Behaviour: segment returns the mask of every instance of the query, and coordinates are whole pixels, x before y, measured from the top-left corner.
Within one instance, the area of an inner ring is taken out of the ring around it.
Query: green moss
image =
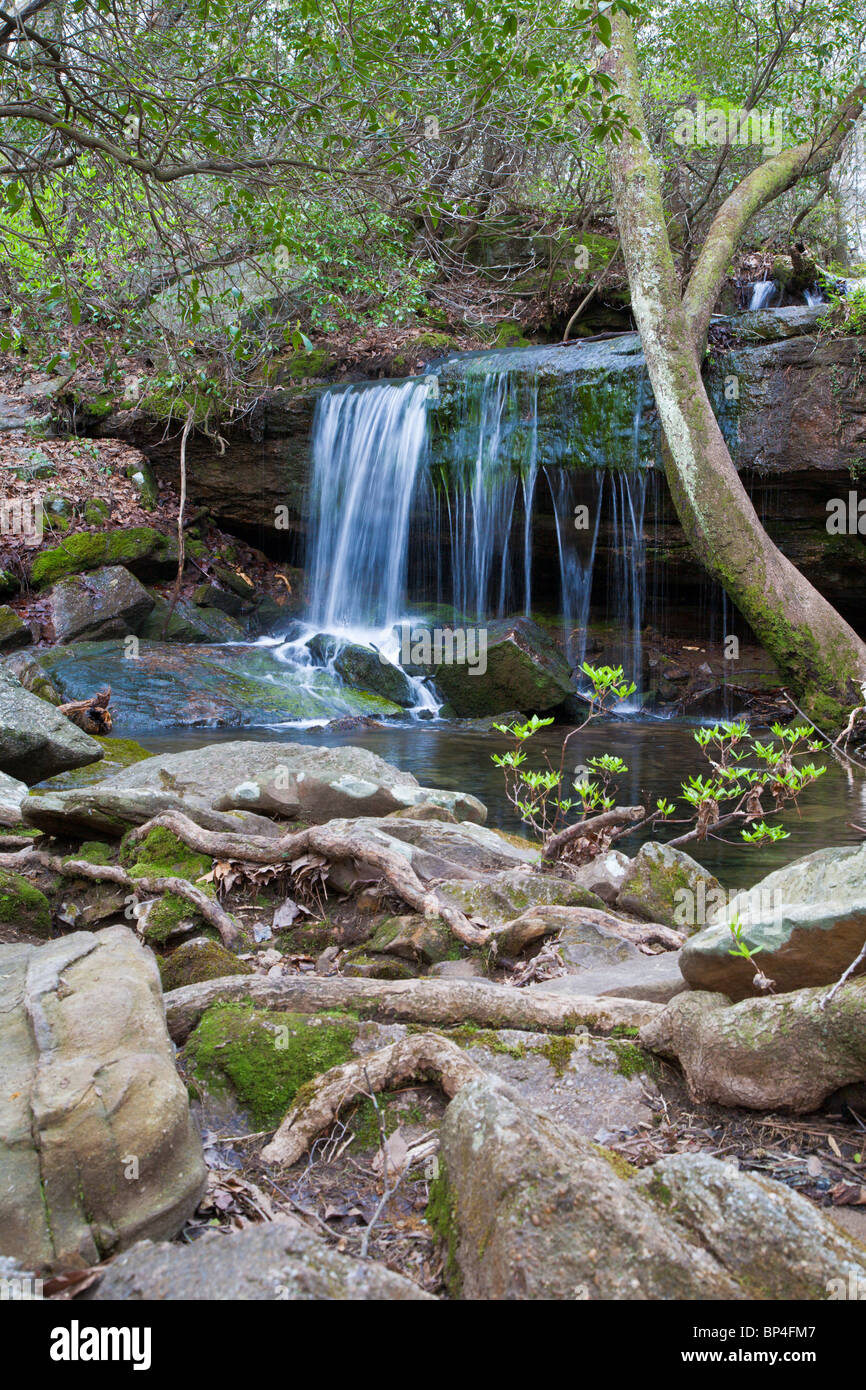
[[[295,353],[286,361],[281,364],[283,372],[290,378],[296,380],[307,380],[325,377],[334,367],[334,359],[325,349],[313,349],[309,351]]]
[[[85,509],[85,521],[88,525],[97,526],[103,525],[110,515],[110,508],[107,503],[99,499],[94,499],[89,500],[86,504]]]
[[[659,1177],[653,1177],[646,1188],[647,1195],[654,1201],[668,1208],[673,1202],[673,1194],[670,1188]]]
[[[333,1014],[307,1015],[256,1009],[241,1004],[216,1004],[206,1011],[187,1043],[185,1053],[197,1078],[205,1085],[224,1087],[234,1094],[257,1128],[271,1128],[280,1122],[294,1100],[301,1098],[301,1088],[321,1073],[350,1060],[358,1023],[347,1015]]]
[[[611,1038],[608,1044],[616,1057],[616,1069],[617,1073],[627,1078],[643,1074],[651,1073],[656,1066],[655,1059],[634,1044],[615,1040]]]
[[[86,841],[64,857],[64,863],[73,860],[80,860],[96,865],[106,865],[113,862],[111,848],[108,843],[101,841]]]
[[[557,1076],[562,1076],[568,1068],[576,1044],[573,1037],[561,1036],[553,1036],[543,1046],[535,1050],[546,1058]]]
[[[144,938],[150,944],[160,944],[176,933],[182,922],[198,923],[199,919],[193,906],[185,899],[173,893],[166,893],[153,906],[148,913],[144,930]]]
[[[227,976],[252,974],[252,966],[238,958],[219,942],[200,937],[194,940],[185,942],[166,958],[157,957],[164,992],[188,985]]]
[[[211,870],[213,861],[210,857],[195,852],[170,831],[163,827],[156,827],[141,842],[133,842],[128,835],[121,844],[121,861],[129,867],[132,878],[149,877],[181,877],[193,883]],[[206,892],[210,885],[201,885]]]
[[[592,1146],[596,1153],[608,1163],[619,1178],[628,1179],[637,1175],[638,1169],[619,1154],[601,1145],[593,1144]]]
[[[176,554],[176,541],[148,527],[133,527],[101,533],[80,533],[70,536],[60,545],[37,555],[31,568],[30,581],[35,588],[43,588],[70,574],[84,572],[104,566],[119,565],[134,566],[136,562],[151,558],[168,564]]]
[[[459,1236],[455,1197],[450,1187],[445,1166],[440,1159],[439,1175],[431,1184],[425,1219],[442,1247],[444,1280],[450,1294],[456,1298],[460,1297],[462,1280],[457,1255]]]
[[[22,876],[0,869],[0,922],[17,928],[24,932],[47,937],[51,930],[51,909],[47,898],[42,892]]]
[[[453,1029],[443,1030],[443,1035],[460,1046],[466,1048],[481,1046],[494,1053],[508,1055],[515,1058],[526,1058],[526,1046],[522,1043],[509,1043],[495,1030],[481,1028],[468,1022]]]

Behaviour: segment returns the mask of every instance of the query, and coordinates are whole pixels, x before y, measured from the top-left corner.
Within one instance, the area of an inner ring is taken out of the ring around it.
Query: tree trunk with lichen
[[[866,644],[769,539],[737,473],[706,392],[700,368],[710,317],[737,242],[754,214],[804,175],[829,168],[862,104],[864,88],[855,90],[816,142],[786,150],[759,166],[734,190],[717,213],[683,296],[665,223],[659,171],[646,138],[632,27],[627,15],[614,15],[612,44],[602,63],[615,79],[637,135],[626,132],[618,144],[608,144],[617,216],[635,315],[662,426],[666,472],[673,500],[687,539],[708,572],[722,584],[809,713],[820,725],[840,727],[852,705],[861,701],[860,685],[866,678]]]

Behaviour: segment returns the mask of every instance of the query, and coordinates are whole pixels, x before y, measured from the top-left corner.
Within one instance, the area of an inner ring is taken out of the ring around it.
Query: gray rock
[[[432,1194],[430,1215],[446,1246],[446,1274],[452,1290],[469,1299],[737,1300],[797,1298],[819,1300],[827,1297],[829,1278],[866,1277],[866,1252],[801,1196],[770,1180],[755,1179],[705,1155],[676,1155],[638,1173],[616,1155],[526,1104],[513,1088],[487,1078],[464,1085],[448,1108],[441,1133],[441,1175]]]
[[[4,1085],[0,1116],[0,1249],[34,1270],[79,1267],[145,1236],[170,1239],[195,1209],[204,1187],[205,1171],[199,1138],[191,1121],[186,1091],[177,1074],[165,1025],[159,976],[154,959],[126,927],[110,927],[96,934],[77,932],[42,946],[0,946],[0,1048],[4,1061]]]
[[[863,1281],[866,1249],[837,1228],[835,1220],[781,1183],[742,1171],[705,1154],[670,1154],[640,1173],[634,1183],[650,1194],[662,1198],[670,1214],[685,1227],[697,1231],[705,1248],[727,1269],[734,1272],[745,1293],[754,1300],[822,1300],[828,1297],[834,1279]]]
[[[484,978],[484,972],[478,961],[470,958],[463,960],[447,960],[438,962],[432,965],[428,973],[432,977],[451,979],[471,979]]]
[[[57,640],[64,644],[83,638],[96,640],[120,637],[136,632],[153,607],[155,601],[141,583],[122,566],[112,566],[65,578],[54,586],[51,596],[53,623]]]
[[[190,643],[228,643],[243,640],[246,634],[244,627],[232,617],[214,607],[203,608],[182,598],[176,604],[166,627],[166,619],[171,603],[159,595],[154,595],[154,607],[138,629],[139,635],[145,640]]]
[[[716,878],[687,854],[656,841],[647,841],[629,865],[616,901],[619,908],[645,919],[680,929],[702,924],[705,907],[721,903],[725,892]]]
[[[601,901],[589,890],[555,874],[538,872],[533,866],[538,857],[535,852],[524,866],[489,874],[482,882],[462,880],[441,882],[436,890],[446,903],[460,909],[469,917],[476,917],[490,927],[504,926],[529,908],[544,906],[571,906],[602,907]]]
[[[92,763],[103,757],[103,749],[99,743],[81,731],[64,716],[57,714],[52,706],[26,690],[11,673],[0,670],[0,771],[31,784],[60,772]]]
[[[622,961],[590,968],[545,981],[529,988],[594,997],[599,996],[619,997],[665,1003],[688,988],[679,968],[679,951],[665,951],[654,955],[637,954]]]
[[[278,836],[281,828],[267,818],[246,812],[220,813],[170,791],[118,787],[114,789],[110,778],[105,781],[63,791],[42,791],[29,795],[22,807],[24,823],[49,833],[63,835],[91,832],[110,838],[121,837],[129,827],[139,825],[166,810],[180,810],[205,829],[235,833],[245,829],[254,834]]]
[[[4,773],[0,773],[0,826],[17,826],[21,821],[21,806],[28,793],[26,784],[9,776]]]
[[[364,1261],[336,1251],[299,1221],[291,1217],[250,1227],[227,1236],[212,1231],[187,1246],[142,1242],[113,1261],[97,1285],[85,1295],[92,1300],[156,1301],[249,1301],[432,1300],[432,1296],[375,1261]]]
[[[628,856],[616,849],[609,849],[606,853],[575,869],[573,873],[573,881],[590,891],[607,904],[615,904],[629,869],[631,861]]]
[[[608,1138],[653,1122],[655,1114],[650,1102],[659,1095],[652,1073],[655,1060],[626,1040],[606,1040],[583,1033],[567,1036],[557,1036],[505,1029],[492,1032],[484,1030],[456,1038],[475,1064],[512,1087],[529,1105],[592,1140],[602,1133]]]
[[[692,988],[722,992],[736,1001],[756,994],[754,971],[747,960],[731,956],[731,925],[738,917],[743,929],[743,940],[752,951],[761,950],[756,963],[781,992],[835,982],[854,961],[866,941],[866,844],[819,850],[772,873],[749,890],[735,896],[727,909],[687,942],[681,953],[681,971]],[[866,973],[866,959],[854,973]]]
[[[241,811],[321,822],[348,815],[385,815],[397,808],[426,803],[440,804],[459,820],[483,822],[487,811],[476,798],[456,792],[422,788],[411,774],[402,772],[370,751],[350,745],[334,748],[275,742],[234,741],[211,745],[181,753],[160,755],[126,769],[102,785],[108,791],[169,792],[192,804],[224,812]],[[395,821],[389,828],[393,835],[400,835]]]

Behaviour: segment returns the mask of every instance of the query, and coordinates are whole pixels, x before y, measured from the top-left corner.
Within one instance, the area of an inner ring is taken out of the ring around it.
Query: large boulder
[[[681,954],[681,969],[691,988],[718,991],[737,1001],[757,994],[754,967],[744,958],[731,955],[732,941],[731,926],[738,921],[742,928],[742,940],[753,953],[759,951],[756,962],[763,974],[773,980],[777,993],[830,983],[840,978],[857,957],[866,942],[866,844],[821,849],[774,872],[750,889],[735,896],[724,913],[715,914],[706,928],[689,939]],[[866,972],[866,958],[854,971],[855,976]]]
[[[53,623],[57,640],[65,644],[82,638],[98,640],[124,636],[137,631],[154,606],[154,600],[141,583],[122,566],[110,566],[81,575],[72,575],[55,584],[51,595]]]
[[[159,595],[153,595],[153,609],[138,629],[139,634],[144,640],[192,643],[224,643],[240,641],[246,636],[246,629],[232,617],[216,608],[204,608],[182,598],[178,599],[169,617],[170,601]]]
[[[0,1098],[0,1249],[33,1270],[79,1268],[144,1237],[171,1238],[195,1209],[204,1188],[205,1172],[200,1140],[191,1120],[186,1091],[176,1071],[166,1030],[159,977],[154,959],[125,927],[110,927],[97,934],[76,933],[38,947],[24,945],[0,947],[0,1048],[4,1061],[4,1084]]]
[[[372,648],[348,642],[340,647],[333,659],[333,668],[349,686],[379,695],[404,708],[409,708],[417,704],[417,697],[408,678],[399,667],[388,661],[383,661],[378,652]]]
[[[93,763],[103,757],[103,749],[97,741],[88,736],[46,702],[24,689],[16,677],[0,669],[0,771],[31,785],[56,773]]]
[[[231,1233],[209,1232],[189,1246],[143,1241],[113,1260],[98,1284],[86,1296],[93,1300],[154,1301],[310,1301],[375,1300],[388,1301],[429,1300],[433,1298],[406,1278],[375,1262],[339,1252],[295,1218],[289,1217]]]
[[[534,866],[535,854],[533,859],[519,867],[492,872],[480,881],[462,879],[441,882],[437,887],[438,896],[449,905],[457,908],[470,918],[477,919],[494,928],[503,926],[531,908],[551,905],[601,907],[601,901],[592,892],[569,879],[538,871]]]
[[[350,689],[329,671],[298,667],[279,659],[273,648],[245,643],[216,647],[203,643],[149,641],[140,637],[133,660],[123,640],[73,643],[38,653],[36,661],[66,701],[84,698],[110,685],[115,728],[126,733],[155,727],[260,726],[300,721],[327,721],[343,716],[395,717],[401,708],[379,696]]]
[[[240,810],[285,818],[301,817],[310,823],[348,816],[383,816],[396,809],[431,804],[445,808],[459,820],[484,821],[487,811],[476,798],[457,792],[423,788],[412,774],[399,770],[369,750],[349,745],[334,748],[288,743],[244,741],[224,742],[180,753],[160,755],[123,771],[102,786],[113,790],[170,791],[188,802],[226,812]]]
[[[674,928],[693,928],[706,920],[707,909],[722,903],[724,891],[716,878],[686,853],[657,841],[647,841],[628,865],[616,901],[617,906],[646,920],[659,922]]]
[[[680,1061],[691,1094],[698,1100],[759,1110],[806,1112],[816,1109],[831,1093],[846,1085],[866,1080],[866,979],[861,978],[844,985],[829,999],[827,987],[796,991],[780,996],[745,1000],[732,1005],[726,996],[702,991],[678,993],[656,1017],[644,1025],[640,1035],[643,1046]]]
[[[467,1083],[450,1103],[441,1132],[440,1177],[432,1192],[428,1215],[446,1246],[446,1275],[452,1292],[470,1299],[736,1300],[826,1297],[829,1278],[866,1276],[866,1252],[803,1198],[779,1184],[751,1178],[710,1157],[682,1155],[637,1173],[624,1160],[530,1106],[511,1088],[486,1077]],[[723,1211],[726,1230],[715,1229],[718,1211]]]
[[[487,634],[486,669],[482,669],[484,662],[440,664],[432,668],[435,685],[444,700],[457,716],[476,717],[516,708],[540,715],[554,709],[574,692],[569,665],[548,635],[536,624],[523,617],[488,622],[482,630]]]

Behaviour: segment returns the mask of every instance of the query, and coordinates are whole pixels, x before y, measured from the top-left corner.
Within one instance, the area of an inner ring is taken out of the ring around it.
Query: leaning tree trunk
[[[637,135],[626,132],[618,143],[609,145],[615,204],[635,314],[664,435],[666,472],[672,496],[687,539],[709,573],[721,583],[816,722],[839,727],[852,704],[861,702],[859,686],[866,677],[866,644],[769,539],[737,473],[700,376],[700,361],[710,315],[738,239],[753,214],[806,173],[817,172],[831,162],[861,105],[862,89],[856,91],[818,142],[784,152],[756,169],[731,195],[716,216],[683,298],[666,228],[659,171],[646,138],[632,28],[629,18],[620,12],[613,19],[613,44],[605,59]]]

